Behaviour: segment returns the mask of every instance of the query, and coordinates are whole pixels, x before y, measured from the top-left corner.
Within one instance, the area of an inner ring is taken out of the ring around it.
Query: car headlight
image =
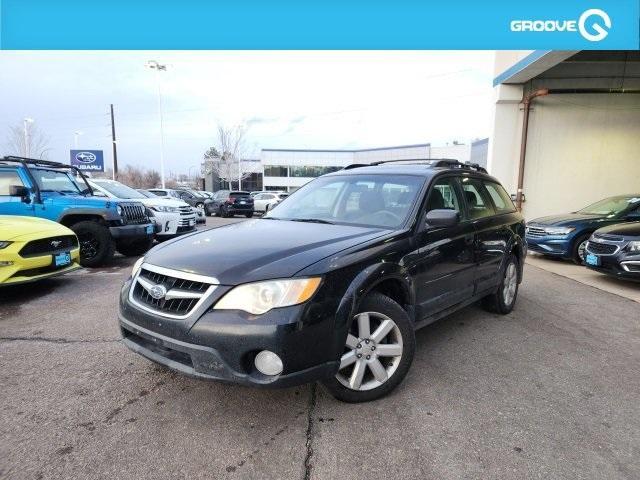
[[[573,227],[545,227],[545,233],[549,235],[553,235],[562,236],[567,235],[574,231],[576,229]]]
[[[170,206],[151,206],[150,208],[155,211],[159,212],[172,213],[178,212],[179,210],[178,208]]]
[[[145,258],[143,256],[134,263],[133,269],[132,267],[131,277],[134,277],[139,271],[141,267],[144,262]]]
[[[3,249],[10,245],[13,242],[7,241],[0,241],[0,249]]]
[[[242,310],[255,315],[263,314],[272,309],[300,304],[308,300],[317,290],[321,282],[321,278],[306,278],[302,279],[292,279],[258,282],[238,286],[234,288],[225,295],[212,307],[217,310]]]
[[[627,246],[627,250],[630,252],[636,252],[640,253],[640,241],[630,241]],[[1,245],[0,248],[2,248]]]
[[[116,209],[117,214],[121,216],[123,212],[122,206],[118,205],[117,204]]]

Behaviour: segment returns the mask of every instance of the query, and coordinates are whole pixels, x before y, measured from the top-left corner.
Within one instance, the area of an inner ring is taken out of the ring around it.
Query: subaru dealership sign
[[[104,172],[104,165],[103,150],[71,150],[70,155],[71,165],[76,167],[80,170],[87,171]]]

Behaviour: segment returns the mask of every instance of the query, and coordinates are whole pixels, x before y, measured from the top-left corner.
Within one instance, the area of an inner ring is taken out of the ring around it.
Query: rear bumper
[[[112,238],[117,239],[130,238],[139,237],[140,238],[153,236],[157,229],[155,223],[147,223],[149,224],[117,226],[109,228]],[[152,227],[149,229],[146,227]]]

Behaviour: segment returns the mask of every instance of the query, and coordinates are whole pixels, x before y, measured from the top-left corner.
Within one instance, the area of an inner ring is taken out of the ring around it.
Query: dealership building
[[[510,193],[517,194],[520,189],[523,213],[529,219],[544,215],[574,211],[605,197],[620,194],[640,194],[640,51],[534,51],[518,52],[502,51],[495,54],[495,110],[493,130],[488,147],[488,170],[501,180]]]
[[[429,143],[364,149],[274,149],[270,148],[262,149],[259,159],[247,160],[243,161],[243,169],[247,178],[242,180],[242,190],[275,190],[292,191],[321,175],[339,170],[350,164],[368,164],[380,161],[405,160],[426,160],[436,158],[448,158],[466,162],[471,161],[486,167],[488,139],[482,139],[467,144],[457,143],[441,146],[433,146]],[[205,190],[214,191],[227,186],[220,183],[210,172],[205,177]],[[237,182],[233,182],[233,188],[237,188]]]

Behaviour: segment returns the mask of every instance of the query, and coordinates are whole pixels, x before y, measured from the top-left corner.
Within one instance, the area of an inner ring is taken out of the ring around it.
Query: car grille
[[[149,223],[149,219],[146,213],[144,205],[138,204],[140,205],[132,204],[120,204],[122,211],[122,216],[125,224],[142,224]]]
[[[136,277],[130,293],[130,299],[136,304],[161,315],[177,318],[186,318],[216,287],[213,278],[211,282],[196,281],[192,275],[149,265],[144,265]],[[159,290],[165,294],[159,295],[155,290]]]
[[[179,207],[180,215],[190,215],[194,212],[193,211],[192,207],[185,205],[186,206]]]
[[[543,227],[533,226],[527,226],[526,231],[526,235],[527,237],[531,237],[533,238],[546,236],[546,233],[544,228]]]
[[[587,245],[587,251],[594,254],[601,255],[610,255],[616,253],[619,247],[616,245],[612,245],[612,244],[589,241]]]
[[[78,243],[77,239],[75,235],[67,235],[65,236],[57,236],[40,239],[28,242],[19,252],[19,255],[24,258],[58,253],[68,251],[77,247]]]

